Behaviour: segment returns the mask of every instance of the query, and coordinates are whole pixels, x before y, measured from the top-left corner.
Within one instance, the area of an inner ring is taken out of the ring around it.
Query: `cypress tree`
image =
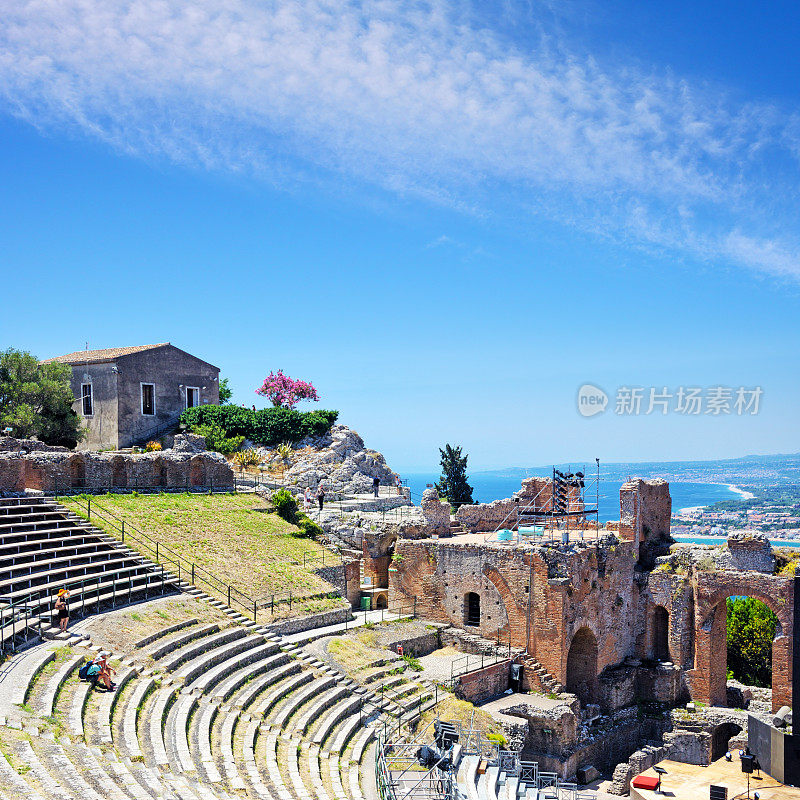
[[[440,449],[442,474],[436,488],[440,495],[446,498],[455,509],[462,505],[475,503],[472,496],[473,489],[469,484],[466,472],[468,455],[463,455],[461,446],[456,447],[446,444],[444,449]]]

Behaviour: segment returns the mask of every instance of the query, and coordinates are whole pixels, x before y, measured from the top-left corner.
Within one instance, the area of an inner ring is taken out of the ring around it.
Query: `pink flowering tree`
[[[284,374],[281,369],[276,372],[271,372],[266,378],[260,388],[256,389],[256,393],[269,399],[273,406],[279,407],[292,408],[301,400],[319,401],[318,392],[311,383],[300,380],[296,380]]]

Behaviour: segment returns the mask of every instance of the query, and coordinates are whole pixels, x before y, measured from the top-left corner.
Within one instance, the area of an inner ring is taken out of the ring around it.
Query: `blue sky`
[[[215,0],[38,1],[10,4],[0,16],[0,246],[5,299],[1,343],[48,356],[75,349],[170,341],[222,367],[241,403],[259,401],[252,391],[272,368],[314,381],[323,399],[401,471],[434,468],[443,442],[463,443],[474,469],[581,459],[666,460],[796,451],[798,446],[800,247],[798,200],[800,148],[799,13],[787,3],[509,2],[486,4]],[[614,395],[619,386],[761,386],[764,392],[758,416],[578,416],[575,392],[587,381]]]

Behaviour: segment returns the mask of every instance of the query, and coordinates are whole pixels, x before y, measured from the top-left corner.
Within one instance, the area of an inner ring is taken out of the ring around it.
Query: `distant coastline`
[[[740,495],[742,500],[749,500],[755,498],[755,494],[746,490],[744,490],[734,484],[725,484],[731,491]]]

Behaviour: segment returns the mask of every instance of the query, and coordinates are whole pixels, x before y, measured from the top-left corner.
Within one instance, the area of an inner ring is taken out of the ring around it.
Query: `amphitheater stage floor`
[[[648,790],[631,788],[631,800],[706,800],[709,796],[709,786],[713,784],[728,787],[728,800],[739,799],[744,800],[747,796],[747,776],[742,773],[738,755],[734,754],[732,762],[727,762],[724,757],[706,767],[697,766],[666,760],[657,765],[667,770],[662,780],[663,794]],[[761,800],[800,800],[800,788],[781,786],[775,780],[765,773],[761,772],[762,780],[750,779],[750,797],[753,798],[755,791],[759,791]],[[657,776],[652,768],[645,771],[644,775]]]

